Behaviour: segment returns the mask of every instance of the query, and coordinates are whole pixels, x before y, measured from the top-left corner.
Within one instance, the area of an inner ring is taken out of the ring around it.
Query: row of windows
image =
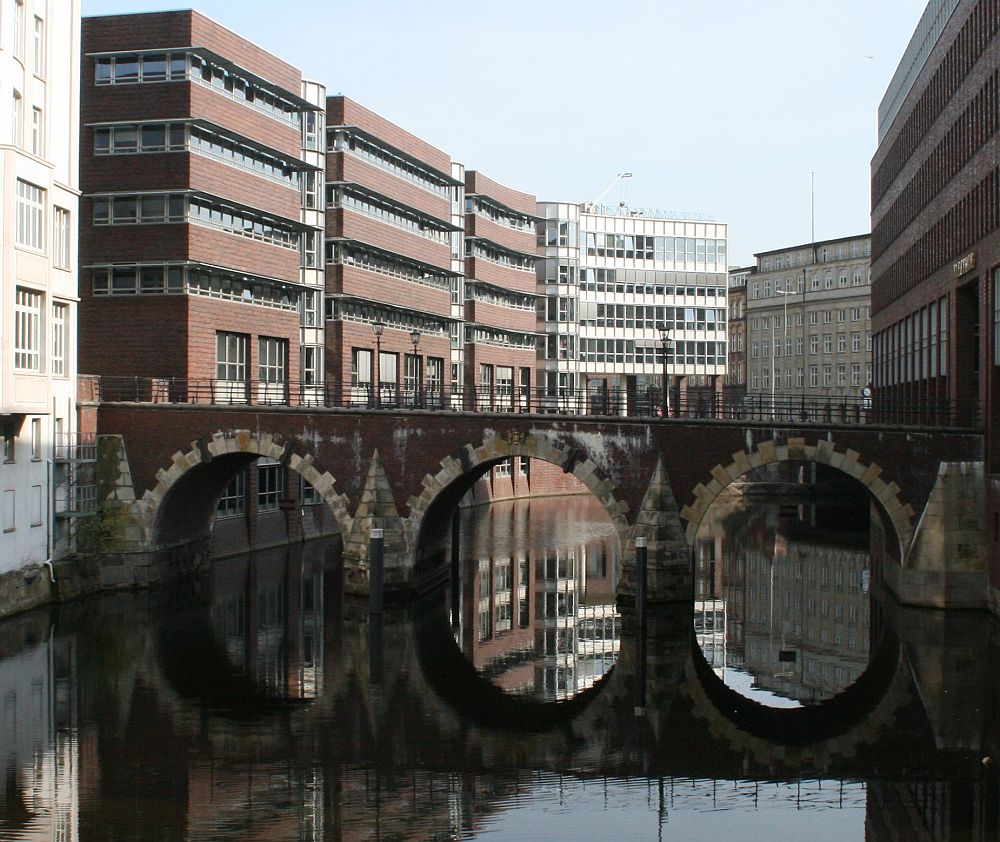
[[[125,155],[189,150],[218,160],[229,165],[261,176],[293,189],[299,190],[301,162],[270,154],[207,129],[181,122],[149,123],[100,126],[93,129],[95,155]]]
[[[719,276],[706,273],[690,273],[625,269],[583,268],[581,272],[581,290],[622,295],[654,295],[658,297],[674,295],[696,297],[717,297],[726,298],[726,288],[715,286]]]
[[[483,196],[471,196],[466,198],[466,212],[475,214],[498,224],[516,231],[530,233],[534,231],[535,225],[533,217],[522,214],[504,207]]]
[[[449,322],[412,312],[378,307],[372,304],[343,298],[328,298],[327,303],[327,319],[357,322],[372,324],[379,320],[389,328],[405,331],[419,330],[423,334],[439,336],[447,336],[449,332]]]
[[[792,356],[792,346],[794,341],[796,356],[804,356],[805,338],[800,336],[794,337],[787,336],[783,338],[774,337],[773,346],[773,357]],[[822,353],[829,354],[834,352],[834,334],[809,334],[809,354],[814,355],[820,353],[820,342],[822,339]],[[754,340],[750,344],[750,358],[767,358],[771,356],[772,341],[768,339]],[[872,341],[869,335],[863,344],[861,332],[852,332],[849,350],[853,353],[860,353],[864,344],[867,351],[871,351]],[[848,353],[848,334],[839,332],[836,336],[836,353]]]
[[[971,191],[921,236],[919,240],[891,265],[872,288],[872,308],[877,312],[899,299],[932,273],[962,255],[974,244],[1000,226],[1000,174],[995,168]]]
[[[192,53],[173,52],[169,53],[125,54],[99,57],[95,61],[95,85],[116,85],[189,80],[208,86],[229,97],[269,116],[290,124],[298,124],[299,105],[272,92],[233,71]]]
[[[93,224],[99,225],[148,224],[188,222],[204,225],[285,248],[296,250],[300,249],[301,229],[296,224],[277,220],[273,218],[202,197],[181,193],[144,193],[146,194],[96,195],[92,197]]]
[[[726,267],[727,241],[701,238],[681,238],[584,232],[587,256],[605,258],[651,260],[674,262],[719,264]]]
[[[32,71],[35,76],[45,79],[46,73],[46,27],[44,18],[37,14],[33,17],[32,44],[33,48],[32,65]],[[25,9],[23,0],[15,0],[14,9],[14,57],[22,60],[24,56],[25,34]],[[44,4],[39,4],[36,8],[44,9]]]
[[[849,372],[846,364],[838,364],[835,371],[833,365],[809,366],[807,383],[805,369],[801,367],[794,369],[779,369],[774,372],[774,388],[782,388],[782,379],[784,383],[783,389],[803,388],[808,384],[808,388],[845,387],[849,385],[855,387],[870,382],[870,366],[865,367],[866,377],[862,381],[862,363],[851,363]],[[750,379],[750,388],[755,391],[761,389],[768,390],[772,386],[770,369],[752,369]],[[848,384],[848,374],[851,378]]]
[[[52,302],[49,322],[47,326],[44,319],[45,311],[45,297],[42,292],[24,287],[16,287],[14,304],[13,357],[14,370],[39,373],[44,371],[43,337],[47,328],[50,338],[49,372],[56,377],[68,375],[67,360],[69,345],[69,309],[66,303]]]
[[[412,160],[369,138],[360,136],[343,127],[332,127],[327,130],[328,149],[333,152],[349,152],[388,172],[406,179],[427,190],[444,197],[449,197],[450,182],[441,174]]]
[[[876,385],[884,387],[913,382],[948,374],[948,298],[944,297],[890,326],[875,336]]]
[[[847,269],[841,269],[835,283],[833,272],[828,270],[823,274],[816,272],[810,275],[810,291],[829,290],[836,288],[845,288],[849,286],[849,277]],[[793,279],[787,276],[783,281],[779,278],[774,281],[773,296],[792,294],[802,295],[804,291],[804,278],[800,277]],[[750,299],[755,300],[772,297],[772,284],[770,280],[752,282],[750,289]],[[870,278],[870,269],[855,267],[851,277],[851,286],[863,286]]]
[[[808,325],[827,324],[832,324],[836,315],[836,323],[855,322],[861,321],[863,309],[858,307],[833,310],[811,310],[808,314]],[[784,324],[784,317],[781,313],[773,315],[773,330],[780,330],[784,327],[803,326],[803,313],[788,314],[787,325]],[[750,327],[751,331],[761,330],[766,331],[772,329],[772,317],[768,316],[750,318]],[[864,309],[866,318],[870,316],[870,307]]]
[[[726,310],[710,308],[647,306],[649,307],[615,304],[590,304],[586,303],[582,305],[581,326],[634,330],[657,330],[662,323],[671,330],[726,331]]]
[[[326,241],[326,263],[355,267],[368,271],[444,290],[451,289],[451,278],[440,274],[440,269],[372,248],[363,244],[351,241]]]
[[[998,102],[998,88],[1000,84],[1000,70],[993,73],[924,162],[873,230],[872,234],[875,245],[875,256],[878,257],[933,199],[983,145],[995,134],[1000,123],[1000,106]]]
[[[465,284],[465,299],[480,302],[507,309],[527,311],[534,312],[536,305],[536,297],[518,294],[479,282]]]
[[[250,337],[246,334],[219,331],[216,335],[216,378],[223,381],[245,383],[248,379],[248,353]],[[258,336],[257,376],[261,383],[287,383],[288,340],[276,337]]]
[[[466,257],[485,261],[506,268],[522,271],[535,272],[535,258],[530,255],[505,249],[488,241],[468,237],[465,242]]]
[[[816,246],[806,249],[774,255],[761,255],[758,260],[758,270],[763,272],[796,266],[804,266],[815,262],[826,263],[832,261],[837,261],[864,256],[868,257],[871,253],[871,243],[869,238],[862,240],[855,240],[850,242],[849,246],[844,243]]]
[[[281,501],[286,495],[286,468],[273,460],[261,458],[257,466],[257,508],[259,512],[277,511]],[[216,517],[221,518],[237,517],[245,514],[247,493],[246,474],[240,471],[230,482],[218,501],[216,509]],[[305,505],[321,502],[313,488],[301,479],[300,502]]]
[[[326,203],[328,208],[342,208],[357,212],[417,235],[447,245],[450,239],[445,224],[438,220],[392,202],[382,197],[340,184],[332,184],[326,186]]]
[[[91,269],[93,295],[98,296],[114,295],[189,294],[240,302],[288,311],[296,311],[299,306],[300,291],[268,281],[202,267],[168,264],[147,264],[120,266],[96,266]]]
[[[927,85],[872,179],[872,207],[876,206],[910,158],[916,148],[956,92],[968,73],[988,46],[1000,26],[1000,0],[979,0]]]
[[[504,347],[523,350],[536,350],[536,338],[534,334],[511,332],[476,324],[466,324],[465,329],[465,340],[467,344],[473,343]]]
[[[580,343],[580,358],[582,363],[627,364],[654,366],[663,366],[663,349],[659,344],[651,345],[637,344],[634,340],[614,339],[593,339],[581,338]],[[726,342],[692,341],[681,340],[668,347],[666,362],[668,366],[711,366],[726,367]]]

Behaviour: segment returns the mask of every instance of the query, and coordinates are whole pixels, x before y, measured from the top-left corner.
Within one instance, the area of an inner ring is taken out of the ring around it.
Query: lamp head
[[[419,330],[414,329],[410,334],[411,341],[415,351],[420,343],[421,334]]]
[[[376,320],[372,325],[373,334],[378,338],[382,337],[385,325],[381,320]]]

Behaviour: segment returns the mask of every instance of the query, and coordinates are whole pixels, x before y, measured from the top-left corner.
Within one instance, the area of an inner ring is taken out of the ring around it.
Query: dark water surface
[[[712,511],[695,547],[695,603],[650,611],[645,715],[638,718],[635,615],[615,610],[619,542],[599,505],[587,496],[495,505],[462,513],[463,561],[450,586],[409,611],[389,608],[379,620],[341,590],[337,549],[324,543],[220,561],[207,578],[167,590],[109,595],[0,622],[0,840],[245,840],[604,839],[937,840],[998,839],[1000,797],[995,764],[997,692],[995,631],[986,615],[916,611],[873,600],[865,531],[836,507],[728,500]]]

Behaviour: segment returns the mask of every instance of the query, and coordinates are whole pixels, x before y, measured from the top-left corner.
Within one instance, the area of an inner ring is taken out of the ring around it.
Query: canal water
[[[873,594],[864,503],[860,513],[840,503],[727,497],[714,506],[694,547],[694,602],[651,609],[646,634],[647,680],[640,698],[636,615],[614,604],[621,564],[617,536],[596,500],[580,496],[500,503],[461,511],[461,560],[447,586],[408,611],[389,607],[380,618],[342,590],[337,546],[326,543],[221,560],[206,577],[170,589],[103,596],[0,622],[0,840],[317,840],[586,839],[953,840],[997,838],[1000,795],[992,752],[996,737],[995,632],[984,614],[954,616],[899,608]]]

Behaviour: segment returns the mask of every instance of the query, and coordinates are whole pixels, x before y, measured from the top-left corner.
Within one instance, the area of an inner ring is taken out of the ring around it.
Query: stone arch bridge
[[[725,487],[754,468],[784,460],[824,463],[855,479],[868,494],[885,536],[887,551],[878,574],[904,603],[954,607],[985,607],[986,578],[984,544],[985,516],[981,434],[973,430],[897,428],[871,425],[800,424],[705,420],[658,420],[577,416],[263,407],[103,403],[97,409],[97,432],[118,446],[102,447],[103,491],[125,502],[130,515],[130,549],[146,556],[202,540],[211,533],[216,501],[234,474],[260,457],[272,458],[303,477],[323,499],[342,534],[353,586],[365,589],[370,531],[377,526],[385,531],[387,586],[410,590],[435,578],[423,561],[430,547],[443,546],[451,513],[463,494],[492,466],[513,455],[541,459],[575,475],[599,499],[616,529],[625,562],[622,590],[629,593],[635,538],[646,537],[650,550],[650,598],[665,601],[691,598],[691,547],[705,511]]]

